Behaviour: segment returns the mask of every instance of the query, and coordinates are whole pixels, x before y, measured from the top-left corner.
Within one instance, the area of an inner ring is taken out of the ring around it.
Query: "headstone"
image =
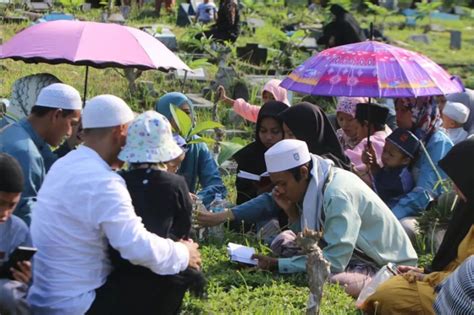
[[[432,12],[429,16],[433,19],[438,19],[448,21],[456,21],[460,19],[460,16],[458,15],[441,12]]]
[[[258,28],[263,27],[265,24],[264,20],[257,18],[247,18],[247,23],[249,27]]]
[[[92,6],[91,5],[90,3],[83,3],[81,7],[81,10],[84,12],[88,12],[90,11]]]
[[[405,25],[405,26],[413,28],[416,27],[416,16],[406,16]]]
[[[222,85],[225,89],[227,91],[231,90],[230,89],[233,85],[234,79],[238,78],[238,75],[235,70],[231,67],[223,66],[219,66],[219,67],[214,80],[212,84],[211,85],[211,90],[216,90],[219,85]]]
[[[155,33],[153,36],[161,42],[169,49],[173,51],[177,51],[178,47],[176,37],[174,33],[169,29],[167,28],[163,28],[160,33]]]
[[[28,5],[29,9],[34,12],[45,12],[49,10],[50,9],[50,5],[48,3],[44,2],[30,2]]]
[[[29,20],[27,17],[23,16],[7,16],[3,17],[3,23],[10,24],[19,24],[27,22],[29,22]]]
[[[297,46],[304,48],[308,50],[315,50],[318,48],[316,39],[311,37],[307,37],[303,39],[303,41]]]
[[[192,24],[192,21],[189,15],[190,8],[190,4],[186,3],[181,3],[178,9],[177,17],[177,21],[176,23],[177,25],[183,27]]]
[[[445,32],[446,30],[446,29],[443,25],[437,24],[430,24],[429,26],[431,31],[436,32]]]
[[[125,19],[121,13],[114,13],[110,15],[107,20],[109,23],[113,23],[123,25],[125,24]]]
[[[459,31],[450,31],[450,49],[453,50],[459,50],[461,49],[462,37],[462,33]]]
[[[120,8],[120,11],[122,15],[125,19],[128,19],[131,11],[131,6],[126,5],[122,5]]]
[[[245,101],[248,101],[250,97],[249,90],[247,86],[248,85],[241,81],[239,81],[235,83],[233,90],[233,99],[243,98]]]
[[[212,102],[206,99],[199,94],[194,94],[190,93],[185,95],[193,102],[194,106],[194,108],[199,109],[209,109],[213,107],[214,105]]]
[[[253,43],[248,43],[246,46],[242,47],[237,47],[237,57],[245,60],[252,64],[259,65],[265,62],[267,58],[267,52],[268,54],[267,48],[265,48],[259,47],[259,44]]]
[[[44,15],[42,18],[44,21],[48,22],[52,21],[65,20],[73,20],[75,19],[73,15],[60,12],[52,12],[52,13]]]
[[[196,69],[192,69],[192,72],[187,71],[187,76],[185,70],[179,69],[176,72],[176,77],[181,80],[184,80],[185,75],[186,76],[186,80],[203,81],[208,81],[207,74],[206,76],[206,71],[202,68],[198,68]]]
[[[420,34],[418,35],[412,35],[408,38],[411,40],[418,43],[430,44],[430,40],[428,36],[425,34]]]

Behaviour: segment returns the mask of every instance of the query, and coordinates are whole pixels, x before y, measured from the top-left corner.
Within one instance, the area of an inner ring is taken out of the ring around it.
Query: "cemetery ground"
[[[203,257],[203,268],[208,280],[207,298],[202,300],[186,295],[182,310],[184,314],[299,314],[304,312],[309,291],[305,275],[282,275],[240,266],[228,260],[225,244],[230,241],[253,246],[260,252],[269,253],[269,249],[258,241],[255,236],[226,231],[224,240],[206,239],[200,244]],[[289,38],[280,28],[293,23],[318,24],[324,21],[327,15],[292,8],[292,16],[288,18],[288,9],[274,5],[252,5],[243,10],[243,18],[258,18],[264,20],[264,25],[256,28],[243,27],[243,32],[234,47],[230,47],[230,56],[226,63],[236,71],[237,80],[247,82],[246,75],[269,72],[278,67],[282,75],[285,69],[291,70],[309,57],[311,53],[297,48],[299,42],[305,35],[300,32]],[[474,19],[465,17],[455,21],[420,19],[414,28],[400,28],[406,18],[400,15],[376,16],[369,13],[355,16],[364,28],[375,18],[375,27],[383,27],[385,36],[389,37],[396,45],[423,53],[444,67],[452,74],[461,75],[467,87],[474,88]],[[176,79],[173,74],[167,74],[157,71],[146,71],[140,76],[132,93],[122,70],[89,68],[89,96],[107,93],[123,97],[137,113],[152,108],[157,98],[164,93],[182,89],[182,81]],[[204,67],[208,78],[213,78],[218,70],[216,53],[207,41],[196,42],[193,38],[199,27],[175,27],[175,15],[164,15],[158,19],[149,14],[153,9],[147,6],[141,12],[134,7],[126,24],[137,27],[158,24],[158,28],[169,26],[177,37],[179,49],[176,53],[192,68]],[[47,72],[82,91],[84,82],[85,67],[66,65],[28,64],[18,61],[0,60],[0,98],[8,98],[14,81],[29,74]],[[353,301],[339,286],[326,284],[321,309],[323,314],[358,314]],[[243,46],[248,43],[256,43],[268,48],[267,62],[260,65],[252,65],[236,58],[236,46]],[[247,131],[248,136],[225,140],[244,144],[251,141],[253,126],[234,120],[231,111],[223,105],[219,107],[219,119],[227,129],[238,128]],[[0,37],[4,42],[29,24],[0,24]],[[420,265],[426,263],[432,255],[431,248],[421,237],[416,247],[420,257]],[[461,50],[450,50],[450,30],[462,31]],[[184,88],[186,93],[198,93],[210,83],[188,80]],[[230,201],[235,200],[234,175],[224,175]],[[249,86],[250,103],[258,105],[261,85]],[[76,13],[82,19],[99,21],[101,13],[98,9],[83,13]],[[210,110],[200,108],[197,112],[198,120],[211,120]],[[279,41],[286,43],[291,54],[281,53]],[[435,25],[429,33],[423,33],[428,24]],[[409,38],[413,35],[423,35],[423,40]],[[293,103],[302,95],[295,95]],[[325,109],[330,112],[334,108],[330,106]]]

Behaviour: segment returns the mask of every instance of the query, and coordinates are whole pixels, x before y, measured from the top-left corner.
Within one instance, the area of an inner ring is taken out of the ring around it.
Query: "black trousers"
[[[154,274],[150,271],[146,270],[147,271],[122,274],[115,272],[111,274],[104,285],[96,290],[96,299],[87,313],[88,315],[92,315],[123,314],[144,315],[161,314],[165,315],[178,314],[181,306],[184,295],[190,285],[190,281],[187,277],[180,274],[167,276],[161,276]]]

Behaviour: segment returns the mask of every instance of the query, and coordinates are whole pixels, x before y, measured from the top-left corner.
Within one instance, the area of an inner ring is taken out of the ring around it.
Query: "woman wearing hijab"
[[[348,158],[344,153],[333,128],[324,112],[317,106],[307,102],[303,102],[289,108],[280,115],[283,122],[283,130],[285,135],[285,139],[298,139],[306,142],[311,153],[332,160],[336,166],[341,168],[350,169],[350,162]]]
[[[397,124],[399,128],[403,128],[411,131],[420,141],[426,148],[430,158],[435,166],[446,155],[453,145],[448,136],[440,129],[441,123],[438,106],[431,97],[420,97],[416,98],[401,98],[395,100]],[[416,223],[416,217],[420,215],[426,208],[431,200],[438,197],[442,191],[442,185],[437,184],[439,180],[437,171],[444,180],[446,176],[438,166],[435,170],[423,150],[420,150],[419,156],[415,159],[412,171],[415,183],[415,188],[401,199],[392,209],[395,215],[401,222],[413,242],[415,237]]]
[[[260,110],[260,106],[252,105],[248,103],[243,99],[241,98],[234,100],[226,96],[225,90],[223,86],[219,86],[217,93],[219,93],[221,101],[228,105],[233,106],[233,110],[239,115],[245,119],[252,122],[256,122]],[[262,92],[262,101],[265,105],[265,103],[272,100],[282,102],[289,106],[291,106],[287,96],[287,90],[281,87],[280,86],[281,80],[271,79],[264,86]]]
[[[285,139],[298,139],[306,142],[311,153],[320,155],[322,157],[331,160],[335,166],[349,170],[350,168],[350,161],[345,155],[332,127],[323,111],[318,106],[307,103],[301,103],[288,108],[279,115],[283,123],[283,128]],[[205,213],[198,215],[198,221],[205,226],[213,226],[228,220],[234,220],[238,222],[255,223],[260,226],[262,226],[271,219],[280,217],[281,212],[272,197],[272,193],[264,193],[248,201],[229,210],[214,215]]]
[[[264,157],[265,151],[279,141],[283,139],[283,135],[282,126],[279,114],[288,108],[287,104],[276,101],[269,101],[262,106],[259,112],[256,126],[255,141],[246,146],[235,154],[234,158],[238,165],[238,174],[236,180],[237,199],[236,204],[238,205],[254,198],[264,192],[270,192],[273,186],[271,184],[268,176],[262,176],[259,182],[251,179],[247,179],[239,175],[241,171],[257,175],[259,176],[266,172],[266,167]]]
[[[237,39],[240,32],[240,15],[238,5],[236,0],[221,0],[219,7],[217,20],[215,24],[211,28],[209,31],[205,31],[204,33],[207,38],[212,38],[217,41],[231,41],[233,44]]]
[[[442,243],[432,262],[430,267],[423,270],[417,268],[400,266],[399,268],[404,274],[392,278],[381,285],[366,301],[362,308],[371,315],[376,309],[378,314],[401,314],[405,313],[416,314],[433,314],[433,303],[436,297],[435,288],[474,253],[474,188],[472,184],[474,180],[474,173],[465,171],[471,168],[474,157],[474,139],[468,139],[453,147],[451,151],[438,164],[453,182],[460,200],[455,209]]]
[[[195,143],[187,145],[186,155],[177,173],[185,177],[190,193],[196,193],[199,182],[200,190],[197,194],[203,201],[204,205],[208,206],[214,199],[216,194],[218,193],[225,197],[227,192],[219,173],[218,167],[209,150],[205,143]],[[175,106],[179,108],[189,115],[194,122],[195,118],[193,104],[183,93],[176,92],[166,94],[160,98],[156,104],[156,111],[160,113],[166,117],[176,129],[176,124],[170,110],[170,106]]]
[[[330,12],[334,15],[333,21],[323,27],[323,36],[318,40],[318,44],[324,45],[328,48],[364,41],[366,37],[355,18],[345,9],[341,6],[337,4],[333,4],[330,8]]]

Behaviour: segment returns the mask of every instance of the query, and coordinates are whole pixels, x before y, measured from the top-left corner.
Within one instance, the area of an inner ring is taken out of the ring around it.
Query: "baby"
[[[443,127],[445,128],[448,135],[455,145],[456,144],[466,139],[468,135],[467,131],[463,129],[463,125],[468,119],[470,111],[465,105],[461,103],[451,102],[447,102],[444,108],[442,113]]]
[[[395,205],[402,196],[412,190],[414,183],[411,173],[409,172],[409,168],[419,149],[419,142],[415,135],[406,129],[398,128],[387,137],[383,150],[381,159],[384,167],[380,167],[376,161],[373,148],[366,150],[363,155],[364,162],[369,165],[372,175],[372,187],[386,204],[391,208]]]

